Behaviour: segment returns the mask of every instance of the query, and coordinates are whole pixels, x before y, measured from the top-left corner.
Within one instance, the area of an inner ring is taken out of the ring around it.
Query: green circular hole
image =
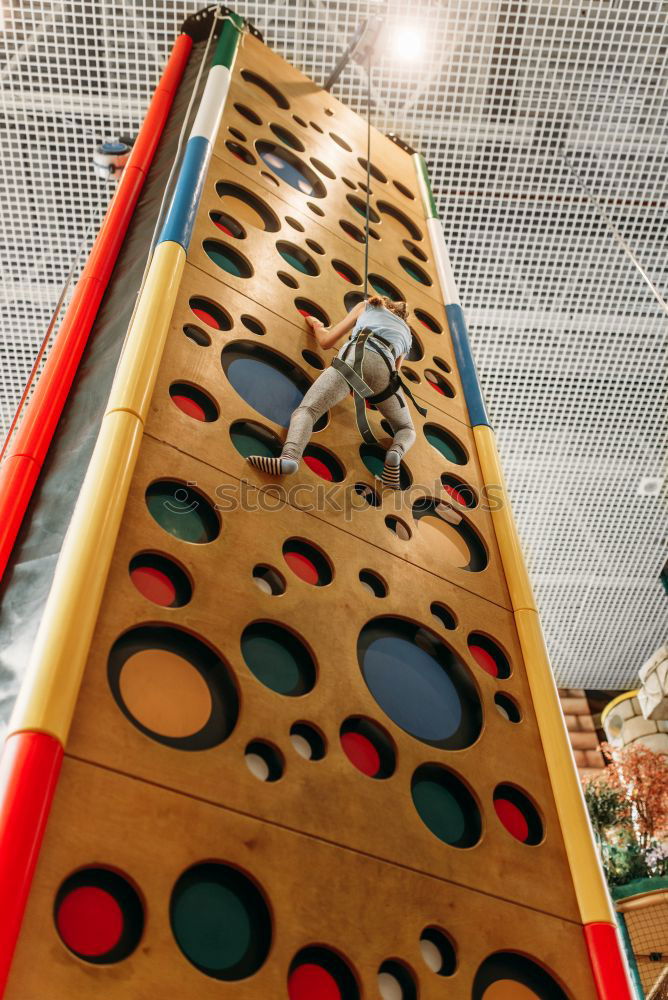
[[[313,688],[316,678],[316,669],[312,658],[303,642],[292,633],[274,622],[261,621],[248,626],[244,631],[241,638],[241,651],[247,666],[258,680],[273,691],[282,695],[293,697],[303,695]]]

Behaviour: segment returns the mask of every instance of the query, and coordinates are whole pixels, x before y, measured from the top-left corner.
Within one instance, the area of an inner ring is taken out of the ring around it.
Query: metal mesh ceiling
[[[374,124],[395,131],[427,156],[511,493],[559,684],[616,689],[633,684],[636,670],[665,636],[666,599],[657,576],[665,559],[666,527],[662,458],[665,436],[665,343],[668,321],[647,284],[608,228],[595,202],[599,201],[656,286],[666,288],[666,158],[666,8],[662,0],[551,0],[438,0],[407,3],[284,0],[236,3],[235,9],[254,20],[270,44],[313,79],[323,81],[359,21],[371,14],[422,29],[427,49],[417,61],[400,61],[388,53],[373,72]],[[15,0],[0,7],[1,138],[0,431],[5,432],[78,244],[107,195],[92,173],[92,151],[97,140],[136,130],[183,16],[202,5],[168,0]],[[334,93],[362,112],[365,78],[357,67],[348,67]]]

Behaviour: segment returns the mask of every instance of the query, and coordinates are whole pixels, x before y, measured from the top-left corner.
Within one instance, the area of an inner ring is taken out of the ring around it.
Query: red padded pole
[[[611,924],[601,922],[586,924],[583,928],[599,1000],[636,1000],[630,985],[617,928]]]

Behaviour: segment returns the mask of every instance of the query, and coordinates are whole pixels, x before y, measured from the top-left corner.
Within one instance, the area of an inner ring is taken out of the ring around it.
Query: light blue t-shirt
[[[362,329],[367,328],[378,334],[391,344],[395,357],[406,354],[410,351],[412,343],[412,337],[407,323],[393,312],[383,307],[367,306],[359,316],[352,331],[350,339],[354,339]]]

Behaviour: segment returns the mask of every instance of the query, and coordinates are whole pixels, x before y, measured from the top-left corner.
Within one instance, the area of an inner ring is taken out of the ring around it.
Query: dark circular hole
[[[345,720],[340,729],[340,742],[345,755],[356,768],[364,774],[375,779],[384,779],[390,777],[394,772],[396,764],[396,754],[393,742],[383,728],[372,720],[359,716],[354,716]]]
[[[520,722],[522,717],[519,707],[513,699],[508,695],[504,693],[497,693],[494,698],[495,705],[499,713],[508,721],[515,724]]]
[[[495,789],[493,795],[493,802],[496,815],[506,830],[517,840],[529,846],[535,846],[543,840],[543,826],[537,810],[527,795],[517,788],[509,784],[499,784]]]
[[[112,694],[122,713],[140,732],[161,744],[181,751],[199,751],[217,746],[227,739],[235,727],[239,709],[238,697],[229,667],[217,653],[192,633],[162,623],[158,625],[143,625],[130,629],[116,640],[111,649],[108,662],[108,680]]]
[[[451,373],[451,368],[449,364],[440,358],[435,356],[433,359],[434,364],[443,371],[447,373]]]
[[[86,867],[69,876],[61,885],[56,895],[54,907],[54,919],[59,936],[67,948],[80,959],[91,964],[112,964],[124,960],[135,950],[142,936],[144,924],[144,912],[139,896],[128,880],[119,873],[100,867]]]
[[[299,287],[299,283],[293,276],[282,271],[278,271],[277,276],[282,283],[291,288],[295,289]]]
[[[278,241],[276,245],[277,249],[284,261],[300,272],[310,276],[315,276],[319,274],[319,268],[314,259],[301,248],[287,241]]]
[[[348,152],[353,152],[352,148],[347,141],[340,136],[333,132],[329,132],[330,136],[336,144]]]
[[[350,194],[346,196],[347,200],[354,210],[364,218],[366,218],[367,212],[366,202],[362,199],[355,195]],[[378,223],[381,221],[380,217],[370,204],[368,214],[370,222]]]
[[[325,164],[320,160],[311,156],[310,160],[311,164],[321,173],[325,176],[332,180],[336,179],[336,176],[329,166]]]
[[[180,540],[196,544],[203,544],[213,541],[220,533],[220,521],[214,508],[203,493],[191,486],[175,480],[163,479],[153,483],[146,489],[145,498],[149,512],[156,522],[168,533]]]
[[[325,250],[313,239],[307,238],[305,242],[309,247],[311,249],[316,253],[323,255],[325,254]]]
[[[420,322],[432,332],[438,334],[442,334],[442,328],[438,322],[428,313],[421,309],[414,309],[415,315],[419,322]]]
[[[402,375],[405,379],[415,384],[419,384],[421,380],[417,373],[403,364],[401,369]]]
[[[352,284],[358,285],[362,285],[362,278],[356,270],[346,263],[337,259],[332,261],[332,266],[338,275],[346,281]]]
[[[470,509],[476,508],[477,503],[477,496],[473,488],[467,483],[453,475],[447,473],[443,473],[440,478],[444,490],[450,498],[460,505]]]
[[[209,214],[216,227],[229,236],[239,239],[245,238],[247,234],[243,227],[238,222],[225,212],[215,211],[211,211]]]
[[[409,240],[404,240],[403,244],[405,248],[421,261],[426,262],[428,258],[426,254],[417,246],[413,242]]]
[[[507,679],[511,674],[510,664],[506,656],[497,643],[481,633],[475,631],[469,635],[467,642],[469,650],[476,662],[485,672],[498,679]]]
[[[241,142],[246,142],[247,138],[243,132],[233,126],[229,126],[228,129],[231,135],[232,135]]]
[[[241,323],[251,332],[259,336],[265,335],[266,331],[263,325],[259,321],[252,317],[247,315],[241,315]]]
[[[304,152],[305,148],[303,144],[293,133],[280,124],[270,123],[270,129],[278,139],[287,146],[299,152]]]
[[[279,750],[270,743],[260,740],[253,740],[246,746],[244,757],[246,765],[253,776],[264,782],[273,783],[282,777],[284,769],[284,760]]]
[[[276,693],[286,696],[295,697],[305,694],[313,688],[316,678],[316,669],[311,655],[302,641],[294,634],[279,624],[269,621],[260,621],[247,626],[241,637],[241,649],[244,660],[249,669],[261,683]]]
[[[218,408],[214,401],[200,388],[185,382],[173,382],[169,389],[170,396],[175,405],[184,413],[193,419],[203,422],[212,422],[218,419]]]
[[[403,256],[399,256],[399,262],[406,273],[417,282],[426,286],[432,285],[432,281],[428,274],[416,263],[412,260]]]
[[[183,331],[186,336],[200,347],[206,347],[211,345],[211,339],[209,335],[198,327],[191,324],[185,324],[183,327]]]
[[[216,185],[216,191],[222,202],[228,216],[238,220],[242,220],[243,223],[268,232],[277,232],[281,227],[279,218],[267,204],[255,194],[242,186],[226,181],[219,181]]]
[[[287,564],[296,576],[308,584],[315,586],[325,586],[331,582],[333,577],[331,565],[325,555],[313,544],[297,538],[292,538],[285,541],[282,547],[283,555]]]
[[[344,304],[345,308],[348,312],[365,299],[364,294],[360,291],[350,291],[344,295]]]
[[[192,297],[189,301],[189,306],[196,316],[203,322],[209,326],[217,330],[226,331],[231,329],[233,324],[231,318],[221,307],[209,300],[201,297]]]
[[[383,962],[379,969],[378,976],[378,983],[381,997],[399,1000],[417,1000],[418,995],[416,983],[412,974],[404,964],[394,959],[390,959]]]
[[[405,521],[393,515],[389,515],[385,517],[385,523],[389,530],[398,537],[401,541],[408,541],[412,537],[412,533]]]
[[[181,951],[194,966],[207,976],[223,981],[237,981],[252,976],[264,963],[270,950],[272,934],[271,918],[267,904],[260,890],[247,876],[231,866],[212,861],[195,865],[182,874],[175,884],[170,901],[170,920],[173,934]]]
[[[454,510],[448,503],[437,498],[422,495],[413,502],[412,513],[421,530],[429,532],[429,541],[436,551],[442,551],[450,563],[468,572],[481,572],[487,565],[488,561],[486,549],[478,534],[459,512]]]
[[[279,596],[285,592],[286,586],[284,578],[275,568],[265,564],[258,564],[253,569],[252,573],[253,579],[258,589],[263,593],[269,596]]]
[[[337,953],[319,945],[302,949],[295,957],[290,966],[288,977],[288,1000],[315,1000],[319,998],[326,1000],[359,1000],[360,994],[355,978],[348,964]]]
[[[304,722],[297,722],[290,727],[290,739],[293,747],[298,754],[306,760],[317,761],[323,759],[326,753],[326,745],[324,737],[321,732],[312,725]]]
[[[411,785],[411,792],[414,804],[420,818],[430,831],[443,842],[455,848],[465,848],[474,846],[480,839],[482,828],[480,813],[473,796],[461,779],[450,770],[437,764],[422,764],[414,773]]]
[[[212,239],[208,239],[203,242],[203,247],[208,257],[218,266],[233,276],[246,279],[252,276],[253,270],[246,258],[235,249],[227,245]]]
[[[535,997],[541,1000],[568,1000],[567,995],[547,971],[529,958],[510,952],[497,952],[484,960],[475,976],[471,996],[473,1000],[481,1000],[494,994],[501,996]],[[494,990],[496,983],[501,988]]]
[[[279,107],[283,109],[289,109],[290,105],[287,99],[273,84],[257,74],[249,70],[243,69],[241,73],[242,78],[248,83],[262,90]]]
[[[366,468],[374,475],[380,478],[383,471],[385,460],[385,449],[378,444],[362,443],[359,448],[360,457]],[[400,489],[405,490],[410,487],[412,480],[407,467],[404,462],[401,462],[400,469]]]
[[[393,183],[397,190],[410,200],[414,200],[415,198],[414,194],[410,190],[410,189],[401,182],[394,180]]]
[[[133,584],[142,596],[156,605],[169,608],[184,607],[192,598],[192,586],[189,578],[182,568],[171,559],[163,555],[147,551],[136,554],[131,560],[129,566],[129,574]]]
[[[284,427],[288,427],[292,413],[310,387],[311,381],[302,370],[278,353],[254,341],[236,340],[226,345],[221,354],[222,367],[231,385],[246,403],[265,417]],[[326,413],[315,425],[317,430],[326,425],[327,419]]]
[[[456,617],[452,611],[444,605],[439,602],[433,602],[430,606],[431,613],[441,622],[442,626],[448,630],[454,630],[457,626],[457,621]]]
[[[356,190],[357,186],[354,182],[342,175],[341,179],[346,185],[346,186],[352,190]]]
[[[447,380],[437,372],[431,369],[427,369],[424,373],[426,380],[434,391],[447,398],[454,398],[455,394],[454,390]]]
[[[377,492],[368,484],[361,482],[353,484],[353,492],[367,505],[373,507],[380,507],[382,502]]]
[[[345,233],[354,240],[359,243],[365,243],[365,235],[363,231],[356,226],[346,220],[340,220],[339,224]]]
[[[260,171],[260,175],[271,182],[275,187],[281,187],[278,178],[273,174],[271,174],[266,171]]]
[[[380,238],[379,234],[372,228],[369,228],[369,236],[373,239],[378,241]]]
[[[307,128],[308,127],[308,123],[303,119],[297,115],[293,113],[293,120],[303,128]]]
[[[311,122],[309,123],[314,130],[320,134],[324,134],[323,130],[318,124],[313,121],[309,121]]]
[[[249,165],[254,165],[256,160],[252,153],[244,146],[237,142],[232,140],[227,140],[225,143],[226,148],[238,159]]]
[[[377,598],[384,598],[388,592],[387,586],[382,578],[377,574],[371,570],[367,569],[362,569],[359,574],[359,578],[364,587]]]
[[[449,936],[437,927],[427,927],[423,932],[420,939],[420,947],[423,960],[430,970],[440,976],[450,976],[456,971],[457,963],[455,946]]]
[[[304,452],[304,462],[307,467],[318,476],[326,481],[333,482],[341,482],[345,477],[345,471],[342,465],[331,453],[321,446],[309,443]]]
[[[404,297],[398,288],[394,285],[386,278],[374,273],[369,273],[369,282],[373,288],[378,294],[386,297],[393,301],[404,301]]]
[[[311,366],[320,371],[324,370],[325,364],[323,360],[316,354],[308,349],[304,349],[302,352],[302,358]]]
[[[413,240],[421,241],[423,237],[422,232],[412,218],[392,204],[385,201],[378,201],[377,208],[383,217],[383,220],[393,228],[401,232],[403,238],[406,231]]]
[[[298,231],[302,233],[305,231],[303,225],[292,217],[286,217],[286,222],[293,228]]]
[[[291,186],[307,196],[322,198],[326,196],[327,192],[323,183],[310,166],[297,157],[295,153],[287,148],[265,140],[261,140],[256,143],[256,148],[264,163],[279,177]]]
[[[235,103],[234,107],[237,112],[253,124],[258,125],[262,125],[263,123],[261,118],[255,111],[240,103]]]
[[[307,202],[307,207],[315,214],[323,218],[325,214],[322,208],[319,206],[310,202]]]
[[[358,638],[357,652],[364,679],[376,702],[395,724],[415,738],[429,745],[446,750],[463,749],[476,741],[482,729],[482,707],[471,673],[462,660],[430,629],[390,615],[373,619],[364,626]]]
[[[282,449],[282,443],[274,432],[256,422],[243,420],[237,420],[230,426],[230,435],[232,442],[239,453],[244,457],[255,454],[267,457],[278,457]]]
[[[318,306],[306,298],[297,298],[295,301],[295,305],[299,313],[304,316],[312,316],[315,318],[320,320],[325,326],[329,326],[329,319],[326,313]]]
[[[366,172],[368,167],[371,175],[377,180],[382,183],[387,183],[387,178],[378,167],[375,166],[372,161],[369,165],[366,159],[358,156],[358,162],[364,171]]]
[[[468,460],[468,456],[463,446],[455,437],[443,428],[433,424],[429,423],[424,425],[423,432],[428,442],[448,461],[454,464],[463,465],[467,464]]]

